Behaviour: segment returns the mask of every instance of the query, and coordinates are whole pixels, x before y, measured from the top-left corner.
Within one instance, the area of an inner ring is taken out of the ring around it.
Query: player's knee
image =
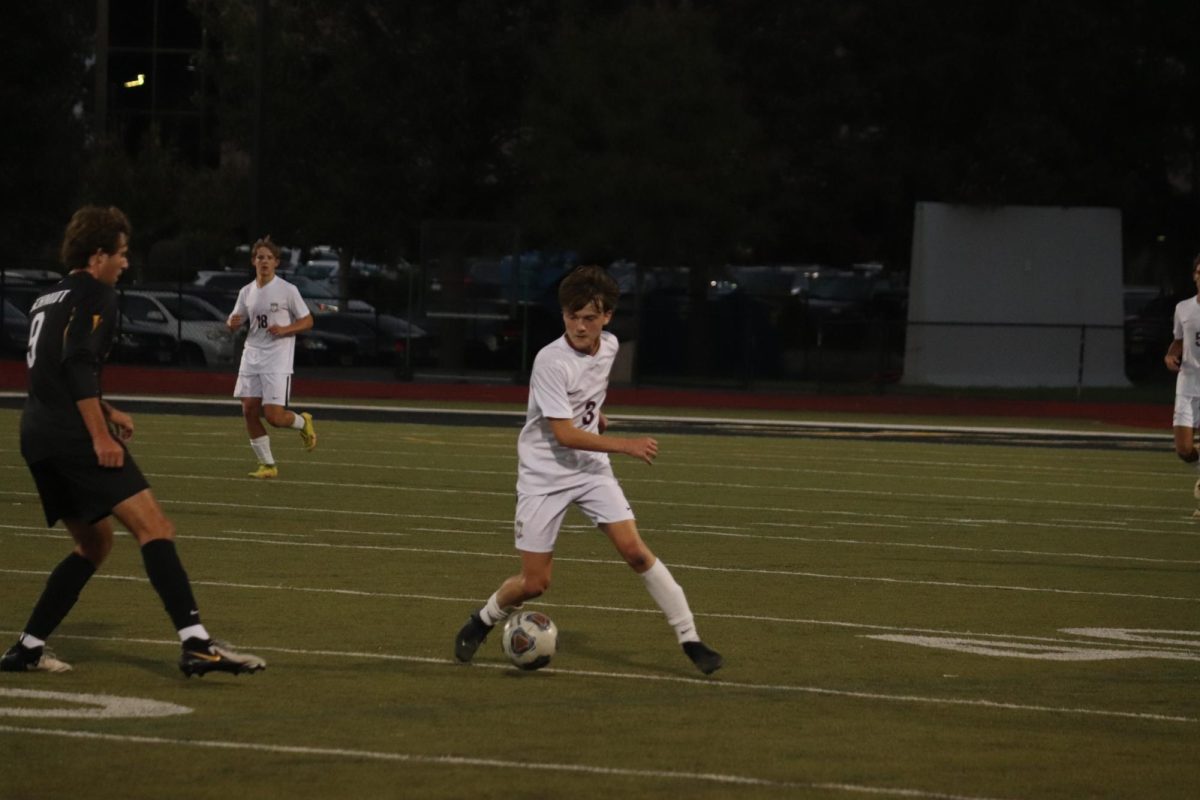
[[[90,562],[94,567],[99,568],[106,560],[112,549],[113,543],[112,536],[107,537],[101,537],[85,542],[77,543],[77,553]]]
[[[548,590],[550,583],[550,577],[547,575],[528,575],[523,577],[523,589],[527,599],[532,599],[540,596]]]
[[[141,544],[158,539],[175,540],[176,529],[174,523],[164,515],[158,514],[155,518],[148,520],[141,530],[136,532],[132,531]]]
[[[653,565],[653,558],[648,552],[641,551],[626,554],[622,554],[626,562],[633,570],[639,574],[643,573]]]
[[[287,418],[288,412],[278,406],[268,406],[264,408],[264,415],[270,425],[277,427],[285,427],[289,424]]]
[[[1198,451],[1193,447],[1185,451],[1178,447],[1176,451],[1179,458],[1186,463],[1194,463],[1200,460],[1200,451]]]
[[[640,574],[653,565],[654,559],[653,555],[640,539],[617,546],[618,552],[626,563],[636,572]]]

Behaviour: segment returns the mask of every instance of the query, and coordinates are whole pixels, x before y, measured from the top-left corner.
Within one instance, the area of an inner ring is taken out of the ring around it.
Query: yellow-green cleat
[[[268,465],[260,463],[255,471],[248,473],[249,477],[260,479],[272,479],[278,477],[278,468],[274,465]]]
[[[306,450],[310,451],[314,450],[317,444],[317,435],[313,423],[312,413],[304,412],[300,415],[304,421],[304,425],[300,432],[303,444]]]

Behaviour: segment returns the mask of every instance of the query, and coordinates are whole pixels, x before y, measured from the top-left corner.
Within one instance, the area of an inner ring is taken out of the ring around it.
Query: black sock
[[[142,546],[141,550],[146,572],[153,587],[159,595],[177,631],[200,623],[200,617],[187,574],[178,557],[173,540],[155,539]]]
[[[95,564],[76,553],[72,552],[56,566],[49,576],[42,594],[37,602],[23,631],[41,640],[46,640],[67,615],[76,602],[81,591],[96,570]]]

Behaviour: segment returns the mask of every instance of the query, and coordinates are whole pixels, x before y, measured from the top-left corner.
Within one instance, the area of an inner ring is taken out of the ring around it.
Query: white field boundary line
[[[1157,493],[1166,496],[1179,496],[1180,489],[1169,485],[1141,486],[1064,482],[942,475],[916,475],[898,476],[894,473],[870,472],[793,467],[771,467],[737,466],[736,470],[753,470],[779,472],[791,475],[815,475],[884,480],[934,480],[952,483],[999,485],[1022,487],[1104,490]],[[322,467],[336,469],[363,469],[400,472],[465,474],[512,478],[513,469],[491,470],[454,467],[436,467],[389,463],[373,463],[313,460],[307,458],[301,463],[306,467]],[[634,480],[638,483],[699,486],[770,491],[807,491],[794,485],[749,484],[718,482],[707,483],[692,481],[654,479],[638,476]],[[730,471],[730,465],[686,463],[670,463],[671,469],[686,469],[709,468]],[[186,455],[157,454],[147,457],[146,461],[165,460],[197,461],[196,456]],[[246,463],[246,457],[205,456],[204,462]],[[506,461],[511,462],[513,458],[505,456]]]
[[[1082,632],[1072,636],[1039,636],[876,624],[844,621],[721,612],[696,611],[694,616],[715,619],[825,627],[861,632],[918,635],[983,639],[994,639],[1004,642],[1018,641],[1056,645],[1095,645],[1095,638],[1086,633],[1089,629],[1068,629]],[[228,589],[288,592],[302,594],[322,594],[373,599],[395,599],[409,601],[443,602],[478,606],[485,598],[365,590],[357,589],[330,588],[193,579],[192,585]],[[540,601],[535,604],[540,608],[626,614],[662,615],[659,609]],[[1157,650],[1187,655],[1196,653],[1190,642],[1178,646],[1155,639],[1154,645]],[[91,579],[144,584],[146,580],[144,576],[98,573]],[[1105,641],[1106,646],[1117,650],[1142,651],[1147,645],[1137,640],[1123,641]],[[45,569],[31,570],[0,568],[0,573],[45,579]]]
[[[827,495],[869,496],[904,499],[926,500],[975,501],[1000,504],[1018,504],[1030,506],[1067,507],[1156,512],[1161,512],[1161,505],[1102,503],[1048,499],[974,496],[931,493],[880,491],[823,487],[790,487],[793,492]],[[463,495],[512,498],[513,490],[495,491],[474,489],[403,486],[390,484],[298,480],[289,478],[281,486],[317,486],[325,488],[368,489],[384,491]],[[793,507],[751,506],[642,499],[634,497],[636,504],[741,511],[755,511],[791,514],[804,510]],[[245,477],[219,476],[200,474],[145,472],[147,477],[176,480],[201,480],[246,483]],[[739,484],[701,483],[685,481],[660,481],[682,485],[733,488]],[[362,513],[325,509],[325,513]],[[763,488],[747,484],[747,488]]]
[[[1066,429],[890,423],[845,422],[832,421],[666,415],[616,414],[609,417],[615,421],[721,424],[769,429],[800,428],[860,430],[896,430],[900,431],[1034,435],[1078,438],[1083,440],[1112,438],[1130,440],[1171,441],[1173,435],[1164,433],[1104,432]],[[305,408],[373,412],[383,415],[424,414],[443,414],[449,416],[497,416],[523,420],[526,414],[523,410],[452,409],[436,407],[305,402]],[[187,404],[240,408],[236,399],[173,397],[117,394],[105,396],[112,400],[176,407]],[[0,392],[0,397],[24,398],[24,392]]]
[[[1200,718],[1144,712],[1122,711],[1081,707],[1053,706],[981,699],[941,697],[832,689],[826,687],[729,681],[718,678],[697,678],[672,675],[547,667],[540,671],[548,674],[609,680],[680,684],[714,690],[746,690],[782,694],[804,694],[870,701],[977,708],[993,710],[1129,719],[1159,722],[1186,723],[1200,723]],[[517,669],[507,662],[475,661],[468,668],[453,659],[350,651],[275,647],[256,644],[246,644],[238,646],[246,651],[339,659],[365,659],[452,667],[456,669],[474,668],[510,671]],[[108,637],[56,634],[56,640],[68,639],[119,643],[160,645],[178,648],[178,642],[128,637]],[[16,631],[2,631],[6,634],[15,635]]]
[[[752,533],[736,530],[722,530],[717,526],[696,526],[713,530],[693,530],[687,524],[674,528],[640,527],[642,534],[696,536],[791,542],[809,544],[833,544],[851,546],[908,549],[1007,555],[1027,555],[1052,558],[1067,558],[1180,566],[1200,565],[1200,559],[1178,559],[1123,555],[1052,551],[890,541]],[[496,537],[511,535],[511,522],[500,520],[490,520],[401,513],[402,517],[422,519],[444,519],[494,525],[496,530],[470,530],[457,528],[416,526],[404,531],[376,531],[341,528],[315,528],[312,533],[344,534],[367,537],[409,537],[416,533],[442,533],[455,535]],[[309,534],[229,529],[221,532],[226,534],[301,539],[311,538]],[[50,529],[41,526],[0,523],[0,530],[29,531],[46,534]],[[911,528],[907,525],[879,525],[875,523],[840,523],[873,527]],[[592,527],[584,525],[563,525],[564,529],[590,531]],[[832,525],[788,525],[792,527],[831,529]]]
[[[775,452],[742,452],[722,450],[732,458],[754,459],[755,464],[695,461],[672,463],[673,467],[726,470],[733,467],[740,471],[793,472],[795,468],[788,465],[772,466],[762,463],[800,461],[806,463],[822,461],[910,467],[941,467],[957,469],[981,469],[1011,473],[1014,468],[1010,462],[990,462],[942,461],[923,459],[894,459],[815,453],[806,447],[804,453],[793,455]],[[1086,473],[1112,478],[1128,477],[1141,479],[1158,478],[1171,480],[1180,478],[1179,470],[1116,469],[1110,464],[1103,467],[1089,468],[1077,466],[1021,465],[1022,470],[1029,473],[1050,472]],[[211,450],[213,435],[224,436],[210,431],[188,433],[171,430],[170,441],[153,439],[154,434],[139,434],[142,448],[168,448],[174,451],[184,448]],[[511,464],[515,458],[515,436],[512,442],[495,443],[463,442],[477,451],[470,453],[438,453],[438,459],[468,459],[474,462],[490,460]],[[378,448],[378,439],[363,435],[354,437],[339,436],[339,442],[352,444],[356,441],[370,442],[373,454],[392,459],[399,457],[421,457],[424,452],[415,448]],[[335,444],[322,447],[323,452],[359,451],[357,447],[340,448]],[[204,437],[205,442],[180,442],[180,436]],[[207,456],[205,460],[242,461],[246,459]],[[403,441],[413,441],[420,438],[400,433],[396,438]],[[671,453],[686,453],[687,447],[672,446]],[[243,435],[230,434],[224,438],[241,442]],[[17,448],[0,448],[0,453],[18,453]],[[480,453],[478,449],[483,447],[504,452]],[[433,440],[419,439],[421,444],[433,444]],[[304,463],[329,463],[311,461],[306,458]],[[363,466],[381,467],[385,465],[372,464]]]
[[[777,536],[736,531],[682,530],[675,529],[644,528],[646,533],[707,536],[870,546],[1029,555],[1185,565],[1200,563],[1194,560],[1160,559],[1151,557],[991,548],[974,548],[965,546],[797,536]],[[424,532],[454,533],[468,535],[502,535],[510,523],[506,520],[499,520],[416,514],[400,512],[369,512],[353,510],[319,509],[324,513],[338,513],[383,516],[408,519],[431,519],[481,523],[505,528],[498,532],[422,527],[413,530]],[[829,525],[788,523],[750,522],[752,526],[812,529],[828,529],[839,524],[854,524],[864,526],[877,526],[873,523],[839,523],[834,521]],[[942,525],[1004,524],[1017,526],[1056,527],[1047,523],[1027,523],[998,520],[951,520],[934,523]],[[285,510],[285,507],[178,500],[162,500],[163,504],[200,504],[226,507],[274,510]],[[897,515],[865,514],[860,512],[819,512],[832,514],[909,519],[918,524],[930,524],[926,519]],[[1142,532],[1197,536],[1199,532],[1161,531],[1154,529],[1114,528],[1112,532]],[[403,535],[398,533],[327,529],[319,529],[325,532],[355,533],[365,535]],[[46,529],[34,526],[19,526],[0,524],[0,528],[42,531]],[[256,535],[296,536],[292,534],[270,534],[258,531]],[[25,496],[36,496],[28,492],[9,492]],[[884,527],[911,527],[907,525],[892,525]],[[319,511],[315,509],[296,509],[302,511]],[[682,525],[678,527],[701,527]]]
[[[844,581],[966,589],[1148,600],[1174,602],[1200,603],[1200,597],[1146,594],[1046,587],[926,580],[873,576],[844,575],[796,570],[730,567],[718,567],[672,562],[670,566],[675,569],[731,574],[764,575]],[[411,547],[392,545],[343,544],[338,543],[279,541],[249,538],[200,534],[187,534],[186,540],[247,543],[267,546],[379,552],[404,552],[434,555],[450,555],[483,558],[518,559],[516,554],[440,548]],[[554,560],[559,563],[582,563],[626,567],[625,562],[613,559],[569,557],[561,556]],[[61,540],[61,534],[45,532],[41,533],[14,533],[10,535],[28,538],[43,538]]]
[[[996,800],[991,798],[906,788],[830,782],[794,782],[740,775],[663,770],[652,770],[540,761],[520,761],[449,755],[435,755],[352,749],[159,737],[102,733],[91,731],[0,725],[0,733],[35,735],[142,745],[158,745],[291,756],[301,755],[339,760],[396,762],[422,766],[461,768],[468,767],[575,774],[603,777],[632,778],[768,788],[780,790],[794,789],[836,791],[885,797],[916,798],[923,800]]]

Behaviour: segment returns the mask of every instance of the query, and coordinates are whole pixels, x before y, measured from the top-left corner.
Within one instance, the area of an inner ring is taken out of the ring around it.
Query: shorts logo
[[[523,521],[518,521],[514,522],[515,534],[515,539],[521,539],[522,537]]]

